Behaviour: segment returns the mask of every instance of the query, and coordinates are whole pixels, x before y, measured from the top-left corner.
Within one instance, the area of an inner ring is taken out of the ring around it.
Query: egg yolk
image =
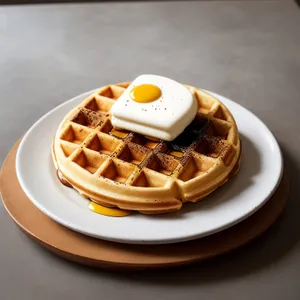
[[[89,210],[93,211],[93,212],[107,216],[117,217],[121,217],[129,215],[131,212],[131,211],[115,208],[111,208],[100,205],[91,201],[88,206]]]
[[[131,99],[136,102],[143,103],[147,103],[152,102],[158,99],[161,95],[162,94],[160,88],[154,85],[150,84],[143,84],[135,87],[131,90],[130,95]]]

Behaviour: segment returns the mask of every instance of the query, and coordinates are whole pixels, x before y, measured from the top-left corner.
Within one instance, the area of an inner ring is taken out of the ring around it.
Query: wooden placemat
[[[60,257],[82,264],[97,267],[120,269],[136,269],[169,267],[187,264],[208,259],[230,251],[246,244],[266,231],[276,220],[282,212],[285,206],[289,191],[288,176],[284,175],[279,187],[269,201],[258,211],[249,218],[230,228],[210,236],[192,241],[165,245],[131,245],[104,241],[83,235],[66,228],[52,220],[35,207],[22,190],[17,179],[15,168],[15,158],[19,142],[14,145],[9,153],[2,167],[0,175],[0,188],[4,205],[10,215],[17,225],[30,237]]]

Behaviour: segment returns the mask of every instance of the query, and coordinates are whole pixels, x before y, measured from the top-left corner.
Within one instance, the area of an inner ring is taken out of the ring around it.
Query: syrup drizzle
[[[132,212],[128,210],[124,210],[117,208],[111,208],[103,206],[92,201],[90,201],[88,207],[88,209],[95,213],[96,213],[107,216],[116,217],[121,217],[129,215]],[[67,181],[59,170],[57,170],[56,173],[58,178],[62,184],[68,187],[72,187],[72,185]]]

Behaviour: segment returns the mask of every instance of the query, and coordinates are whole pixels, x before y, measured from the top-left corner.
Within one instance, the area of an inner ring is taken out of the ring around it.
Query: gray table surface
[[[73,96],[88,90],[113,82],[130,80],[140,74],[147,73],[161,74],[177,80],[214,91],[232,99],[254,112],[270,127],[281,145],[291,182],[291,196],[284,215],[265,236],[245,248],[217,260],[178,270],[143,273],[119,274],[93,270],[67,262],[50,254],[30,240],[15,226],[0,204],[0,299],[99,299],[253,299],[300,299],[300,221],[299,180],[300,160],[299,156],[300,138],[299,131],[300,91],[300,10],[293,1],[217,1],[215,2],[115,3],[0,7],[0,159],[1,163],[16,140],[39,118],[49,110]]]

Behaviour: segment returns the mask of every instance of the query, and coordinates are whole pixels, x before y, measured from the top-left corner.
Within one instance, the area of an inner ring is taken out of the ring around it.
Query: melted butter
[[[121,138],[125,138],[128,134],[128,132],[123,131],[115,129],[114,127],[111,131],[111,135],[112,133],[113,135]]]
[[[183,153],[178,151],[172,151],[168,154],[170,154],[177,157],[182,157],[183,155]]]
[[[102,215],[116,217],[121,217],[129,215],[132,212],[128,210],[124,210],[117,208],[110,208],[103,206],[91,201],[88,206],[89,210]]]
[[[143,84],[135,87],[131,90],[130,95],[131,99],[136,102],[143,103],[147,103],[152,102],[158,99],[161,95],[162,94],[160,88],[154,85],[150,84]]]
[[[159,142],[160,140],[159,139],[148,136],[145,136],[146,138],[150,140],[155,142]]]

